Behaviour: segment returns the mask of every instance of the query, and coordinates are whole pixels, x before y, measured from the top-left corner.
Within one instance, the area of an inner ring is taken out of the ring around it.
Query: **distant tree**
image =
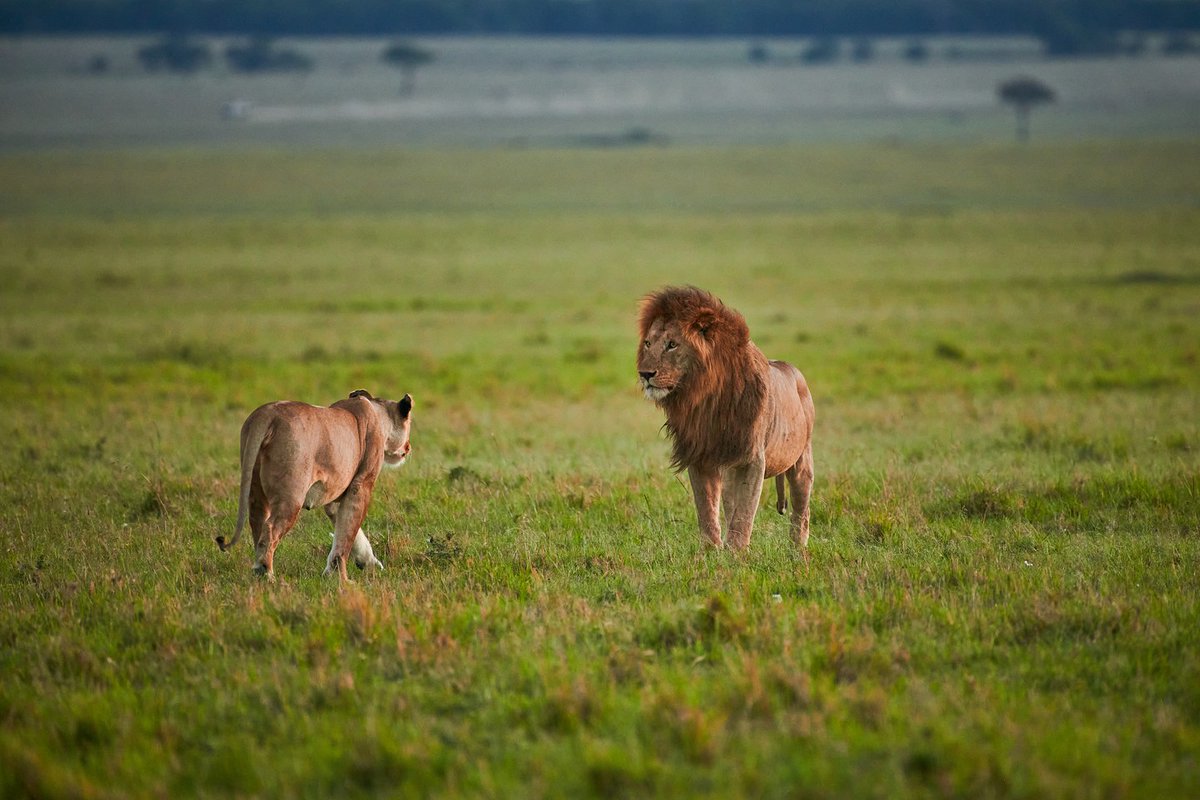
[[[874,44],[872,40],[868,38],[859,38],[853,42],[851,49],[851,56],[854,62],[859,63],[864,63],[873,60],[875,53]]]
[[[1120,54],[1131,57],[1141,57],[1145,55],[1148,49],[1146,39],[1144,35],[1138,32],[1128,32],[1117,38]]]
[[[87,62],[85,69],[88,74],[97,75],[105,74],[110,70],[110,65],[108,57],[102,54],[97,54],[90,57]]]
[[[309,71],[312,67],[312,59],[294,50],[276,48],[269,37],[261,36],[252,39],[245,44],[231,44],[225,49],[224,57],[231,70],[249,73],[271,71]]]
[[[907,60],[914,63],[924,63],[930,58],[930,52],[928,46],[922,41],[918,40],[914,40],[907,43],[903,50],[903,57]]]
[[[764,64],[770,60],[770,52],[768,47],[764,44],[760,42],[756,42],[749,45],[747,49],[747,59],[754,64]]]
[[[1179,56],[1195,54],[1200,52],[1200,47],[1198,47],[1189,34],[1181,31],[1169,33],[1162,44],[1162,54],[1170,56]]]
[[[389,45],[381,56],[386,63],[400,70],[402,78],[401,94],[407,96],[412,94],[415,88],[415,79],[417,69],[434,61],[435,56],[431,51],[409,42],[400,41]]]
[[[1017,141],[1026,142],[1029,137],[1029,119],[1031,110],[1036,106],[1053,102],[1056,98],[1055,92],[1047,85],[1035,78],[1024,76],[1019,76],[1003,82],[997,87],[998,98],[1004,103],[1014,107],[1017,120]]]
[[[137,56],[144,69],[153,72],[163,70],[184,73],[191,73],[209,66],[212,60],[211,52],[206,44],[191,40],[181,35],[169,35],[156,42],[138,49]]]
[[[840,43],[836,37],[818,37],[809,43],[799,56],[802,62],[810,65],[830,63],[837,60],[840,54]]]

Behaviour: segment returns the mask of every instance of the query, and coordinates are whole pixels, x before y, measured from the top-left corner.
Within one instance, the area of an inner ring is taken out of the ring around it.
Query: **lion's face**
[[[685,336],[679,322],[660,319],[654,321],[648,329],[638,351],[637,366],[641,386],[647,398],[656,402],[661,402],[682,385],[695,362],[695,351]]]

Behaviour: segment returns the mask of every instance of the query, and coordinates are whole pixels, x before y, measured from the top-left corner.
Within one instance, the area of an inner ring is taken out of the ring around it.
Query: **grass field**
[[[0,158],[0,498],[7,509],[0,563],[0,797],[251,796],[1196,797],[1200,777],[1200,143],[1160,142],[958,147],[909,146],[487,151],[42,153]],[[637,394],[633,371],[637,299],[665,282],[701,284],[744,312],[762,349],[802,367],[817,398],[816,467],[810,563],[791,549],[786,522],[763,504],[749,553],[702,552],[686,483],[670,474],[660,414]],[[256,404],[284,397],[326,404],[358,388],[416,399],[411,464],[381,479],[366,527],[386,568],[344,587],[320,575],[329,543],[324,520],[308,514],[279,549],[274,585],[251,576],[249,546],[222,555],[211,540],[234,526],[238,426]]]

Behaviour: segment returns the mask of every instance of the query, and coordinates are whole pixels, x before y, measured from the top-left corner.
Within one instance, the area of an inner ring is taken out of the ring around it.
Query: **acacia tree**
[[[432,52],[409,42],[400,41],[389,45],[381,56],[386,63],[401,70],[402,81],[401,88],[401,94],[406,96],[413,93],[415,85],[415,77],[417,69],[433,61],[434,57]]]
[[[1029,119],[1031,110],[1036,106],[1053,102],[1056,98],[1055,92],[1047,85],[1035,78],[1025,76],[1021,76],[1002,82],[997,88],[997,94],[1002,103],[1014,106],[1017,120],[1017,141],[1026,142],[1029,137]]]
[[[224,56],[231,69],[237,72],[252,73],[272,71],[295,71],[306,72],[312,69],[312,59],[294,50],[277,48],[269,37],[257,35],[244,44],[231,44],[225,49]]]
[[[152,72],[164,70],[174,72],[189,74],[209,66],[213,58],[208,45],[179,34],[170,34],[157,41],[142,47],[137,51],[137,57],[145,70]]]

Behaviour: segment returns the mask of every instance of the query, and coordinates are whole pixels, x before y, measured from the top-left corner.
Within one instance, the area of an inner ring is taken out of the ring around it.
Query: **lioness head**
[[[670,287],[646,297],[642,303],[639,322],[641,341],[636,362],[640,384],[647,398],[661,404],[673,394],[702,390],[697,377],[707,371],[711,360],[745,345],[749,338],[748,330],[742,317],[708,292],[694,287]]]
[[[390,467],[398,467],[404,463],[411,449],[409,438],[411,423],[412,398],[408,393],[399,401],[382,401],[393,424],[391,432],[388,437],[385,449],[384,464]]]
[[[384,465],[391,467],[397,467],[403,464],[411,450],[409,439],[411,424],[411,411],[414,404],[410,394],[406,394],[399,402],[373,397],[367,390],[356,390],[350,394],[350,398],[363,397],[383,408],[392,424],[385,446],[384,455]]]

